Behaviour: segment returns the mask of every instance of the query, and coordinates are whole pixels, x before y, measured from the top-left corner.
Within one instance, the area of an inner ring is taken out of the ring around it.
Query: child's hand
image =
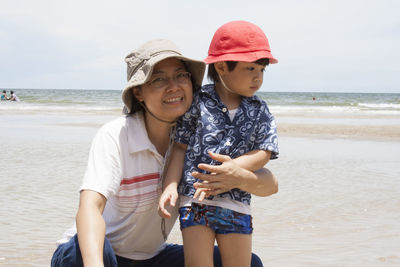
[[[204,188],[197,188],[195,183],[196,191],[194,195],[194,198],[198,198],[199,201],[203,201],[203,200],[211,195],[210,193],[210,189]],[[207,183],[207,181],[202,182],[205,183]]]
[[[166,208],[167,205],[174,207],[178,198],[177,188],[171,185],[167,187],[166,187],[161,196],[159,201],[158,212],[159,216],[163,218],[171,218],[171,215]]]

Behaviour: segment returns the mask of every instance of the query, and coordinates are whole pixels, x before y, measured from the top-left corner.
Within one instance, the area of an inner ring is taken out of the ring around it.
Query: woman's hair
[[[210,81],[214,83],[216,82],[220,82],[219,77],[214,65],[216,63],[212,63],[208,65],[208,69],[207,76]],[[253,62],[259,65],[266,66],[270,65],[269,64],[269,59],[267,58],[263,58]],[[238,61],[225,61],[228,67],[228,69],[230,72],[234,70],[236,66]]]
[[[127,112],[127,110],[125,106],[124,105],[123,114],[128,115],[132,115],[139,111],[144,112],[145,110],[142,103],[135,97],[133,93],[131,94],[132,98],[132,106],[130,112]],[[196,88],[195,81],[193,75],[190,75],[193,88],[193,91],[195,91],[199,89],[200,88]],[[181,60],[181,61],[184,65],[186,71],[188,71],[188,68],[185,62]],[[140,87],[143,85],[140,85],[136,87]],[[134,88],[130,89],[133,90],[133,89]]]
[[[131,115],[135,114],[135,113],[140,111],[144,111],[144,109],[139,100],[135,97],[133,93],[131,93],[132,101],[132,106],[130,112],[128,112],[127,108],[126,110],[126,106],[124,106],[123,113],[126,115]],[[133,88],[129,90],[133,90],[135,88]],[[141,87],[141,85],[137,86],[140,87]]]

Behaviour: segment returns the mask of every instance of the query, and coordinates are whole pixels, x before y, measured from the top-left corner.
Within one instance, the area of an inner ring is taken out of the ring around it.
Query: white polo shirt
[[[154,146],[150,141],[147,134],[142,114],[138,113],[131,117],[122,117],[105,124],[98,132],[93,141],[89,156],[88,164],[80,190],[92,190],[100,193],[107,198],[107,202],[103,214],[106,225],[106,236],[111,243],[116,254],[123,257],[139,260],[151,258],[160,252],[165,246],[164,240],[161,228],[161,219],[157,211],[159,198],[162,188],[162,181],[161,176],[164,164],[164,157],[159,154]],[[169,234],[177,217],[177,211],[175,208],[172,219],[166,219],[165,231]],[[65,238],[60,243],[68,241],[71,236],[76,233],[76,229],[65,232]]]

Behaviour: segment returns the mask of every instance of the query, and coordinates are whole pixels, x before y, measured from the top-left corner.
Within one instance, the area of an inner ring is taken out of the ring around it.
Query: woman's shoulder
[[[129,129],[136,129],[144,127],[143,117],[139,114],[137,113],[133,115],[124,115],[114,119],[106,123],[100,128],[99,132],[114,135],[119,135],[124,132],[126,133]]]
[[[126,126],[127,116],[120,116],[122,117],[118,117],[112,120],[107,122],[101,126],[98,132],[100,133],[111,134],[116,134],[120,133],[122,129]]]

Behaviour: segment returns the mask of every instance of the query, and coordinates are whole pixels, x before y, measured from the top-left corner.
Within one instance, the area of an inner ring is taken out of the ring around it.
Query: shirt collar
[[[149,139],[146,129],[143,115],[141,112],[137,112],[137,113],[131,116],[127,116],[126,123],[127,133],[128,145],[129,153],[134,153],[146,150],[156,151],[154,146]]]

